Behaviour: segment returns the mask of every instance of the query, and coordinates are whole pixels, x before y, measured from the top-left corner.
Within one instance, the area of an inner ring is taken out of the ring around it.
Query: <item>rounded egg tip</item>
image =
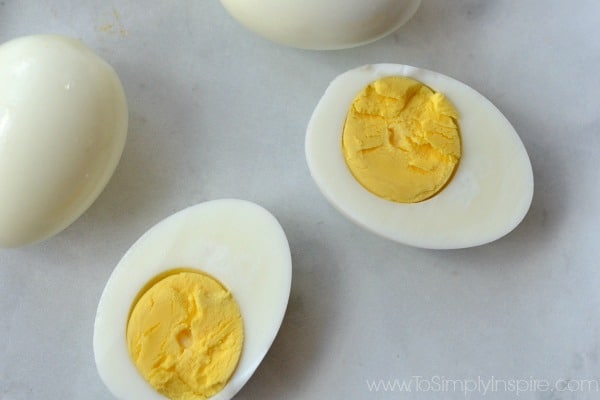
[[[374,0],[367,2],[360,0],[311,0],[307,1],[289,0],[220,0],[226,11],[237,21],[246,28],[264,38],[283,45],[308,50],[342,50],[368,44],[387,36],[401,27],[415,14],[422,0]]]

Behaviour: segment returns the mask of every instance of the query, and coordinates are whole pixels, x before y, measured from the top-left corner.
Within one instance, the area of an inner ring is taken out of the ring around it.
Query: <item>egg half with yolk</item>
[[[232,398],[249,379],[265,355],[277,334],[287,306],[291,283],[291,257],[288,243],[283,230],[275,218],[261,206],[243,200],[226,199],[205,202],[179,212],[160,222],[144,234],[127,252],[111,274],[99,302],[94,329],[94,354],[99,375],[110,391],[120,400],[147,399],[196,400],[208,398],[220,400]]]
[[[314,111],[307,128],[305,150],[309,170],[318,187],[331,204],[351,220],[370,231],[395,241],[422,248],[443,249],[472,247],[493,241],[512,231],[524,218],[531,204],[534,188],[532,167],[524,145],[508,120],[489,100],[465,84],[442,74],[427,70],[399,64],[375,64],[356,68],[340,75],[332,81]],[[389,88],[395,86],[406,86],[404,94]],[[409,196],[402,194],[413,189],[415,184],[420,186]],[[412,106],[413,112],[406,116],[400,115]],[[390,83],[389,78],[403,78],[395,83]],[[390,195],[397,186],[399,195]],[[380,175],[373,179],[373,170]]]

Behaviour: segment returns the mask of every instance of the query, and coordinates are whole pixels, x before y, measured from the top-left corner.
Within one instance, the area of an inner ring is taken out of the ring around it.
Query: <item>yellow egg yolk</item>
[[[197,400],[210,398],[224,387],[236,369],[241,353],[244,336],[242,319],[238,305],[230,292],[219,282],[206,274],[187,270],[176,270],[159,277],[148,284],[135,303],[130,314],[126,333],[129,352],[136,366],[145,379],[160,393],[173,400]]]
[[[383,78],[371,83],[354,98],[346,119],[342,136],[342,150],[346,163],[352,174],[361,185],[374,194],[385,199],[402,203],[415,203],[428,199],[442,190],[452,177],[461,157],[461,146],[458,122],[458,113],[452,104],[441,94],[434,91],[419,81],[405,77],[392,76]]]

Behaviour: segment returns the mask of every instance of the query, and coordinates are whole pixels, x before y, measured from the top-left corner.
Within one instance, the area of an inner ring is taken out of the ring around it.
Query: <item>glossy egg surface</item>
[[[272,41],[299,48],[320,50],[339,49],[353,47],[374,41],[394,31],[409,20],[420,5],[420,0],[296,0],[220,0],[224,7],[233,17],[248,29]]]
[[[18,247],[39,241],[58,233],[72,223],[95,201],[110,179],[119,161],[125,144],[128,122],[127,104],[122,85],[113,68],[78,40],[61,36],[42,35],[19,38],[0,45],[0,247]]]

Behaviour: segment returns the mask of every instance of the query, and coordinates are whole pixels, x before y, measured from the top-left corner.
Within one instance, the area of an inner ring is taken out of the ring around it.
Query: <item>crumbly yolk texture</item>
[[[371,83],[355,97],[348,113],[342,135],[342,150],[346,163],[355,179],[368,190],[378,196],[393,201],[403,203],[415,203],[428,199],[442,190],[452,177],[461,157],[461,144],[458,123],[458,112],[444,95],[436,92],[420,82],[406,77],[393,76],[380,79]]]
[[[141,374],[157,391],[172,400],[198,400],[210,398],[224,387],[236,369],[242,349],[244,336],[242,319],[238,305],[230,292],[218,281],[206,274],[188,271],[176,271],[158,278],[148,284],[132,308],[127,326],[126,338],[130,355]]]

